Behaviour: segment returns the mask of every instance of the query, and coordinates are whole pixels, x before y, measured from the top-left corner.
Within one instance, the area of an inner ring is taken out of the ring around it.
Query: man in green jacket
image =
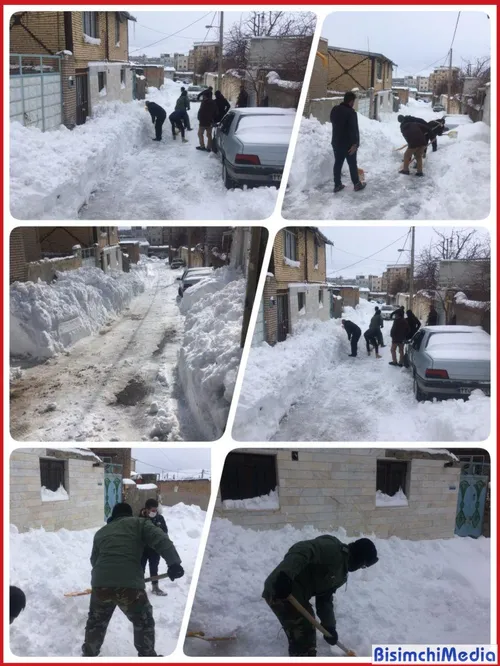
[[[300,542],[291,547],[283,560],[266,579],[264,588],[263,597],[279,620],[288,638],[289,657],[316,657],[316,629],[286,599],[291,594],[314,616],[314,612],[310,602],[311,597],[315,597],[316,612],[323,627],[331,634],[331,638],[325,637],[325,641],[331,645],[335,645],[338,639],[333,604],[333,593],[347,582],[348,573],[374,565],[378,560],[376,548],[371,540],[363,538],[346,545],[333,536],[325,535],[314,539]]]
[[[111,520],[95,534],[91,558],[92,571],[91,578],[92,589],[89,612],[85,632],[85,641],[82,647],[82,656],[95,657],[99,655],[111,617],[117,605],[133,624],[134,632],[134,643],[139,656],[158,656],[155,651],[155,625],[151,605],[145,591],[144,573],[141,564],[141,558],[145,547],[153,548],[168,564],[168,576],[172,581],[185,575],[180,558],[170,538],[150,521],[144,518],[133,517],[132,507],[124,502],[114,506]]]
[[[190,109],[190,103],[187,92],[183,87],[181,90],[181,94],[176,102],[175,111],[180,111],[183,115],[183,122],[185,127],[188,131],[192,130],[188,113],[187,113]]]

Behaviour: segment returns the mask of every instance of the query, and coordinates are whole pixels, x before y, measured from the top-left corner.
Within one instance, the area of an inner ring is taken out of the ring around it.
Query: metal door
[[[114,464],[105,464],[104,471],[104,520],[107,521],[110,516],[115,505],[122,501],[122,466]]]
[[[288,294],[283,295],[277,295],[277,341],[280,342],[285,341],[289,332],[289,317],[288,298]]]
[[[482,533],[488,482],[488,476],[470,475],[462,475],[460,480],[457,503],[457,510],[455,532],[458,536],[480,537]]]
[[[75,77],[76,83],[76,124],[81,125],[85,123],[89,113],[88,84],[88,72],[83,73],[77,73]]]

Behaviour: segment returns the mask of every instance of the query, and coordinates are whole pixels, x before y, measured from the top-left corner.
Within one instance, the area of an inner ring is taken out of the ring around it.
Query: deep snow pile
[[[49,533],[41,529],[19,534],[15,527],[11,527],[10,546],[10,583],[23,589],[27,598],[26,609],[10,629],[10,648],[16,656],[39,656],[79,657],[83,641],[90,596],[64,598],[65,593],[88,589],[90,582],[90,558],[93,537],[98,528],[77,531],[61,530]],[[171,507],[162,507],[171,538],[179,552],[186,575],[172,583],[168,578],[160,585],[168,594],[167,598],[148,595],[153,606],[156,625],[156,652],[166,655],[172,653],[176,646],[206,513],[197,507],[180,504]],[[101,654],[102,657],[135,657],[132,625],[117,608],[110,623]],[[161,559],[159,573],[166,573],[166,563]]]
[[[380,560],[374,567],[350,574],[347,585],[339,589],[335,596],[335,609],[339,639],[360,656],[370,656],[372,644],[490,644],[490,540],[482,537],[476,540],[457,537],[445,540],[407,541],[394,537],[388,539],[374,539]],[[190,630],[203,630],[208,635],[237,635],[237,640],[212,644],[186,638],[185,651],[188,655],[268,657],[287,655],[287,641],[278,621],[261,597],[265,579],[295,542],[320,536],[321,532],[311,527],[296,529],[290,526],[274,531],[256,531],[232,525],[228,520],[215,519],[212,524],[195,598],[190,623]],[[317,639],[319,656],[344,656],[338,647],[330,647],[318,632]],[[333,534],[346,543],[352,540],[342,529]]]
[[[150,116],[145,114],[143,101],[136,101],[128,103],[115,102],[98,105],[94,115],[84,124],[69,130],[62,124],[58,130],[45,132],[33,127],[25,127],[16,121],[10,124],[10,206],[12,215],[18,219],[76,219],[81,207],[114,165],[126,155],[135,152],[149,137]]]
[[[424,165],[424,178],[420,179],[399,174],[403,152],[394,150],[405,144],[397,117],[399,113],[428,119],[440,117],[444,114],[433,114],[428,104],[421,102],[413,102],[396,113],[388,114],[384,122],[379,122],[358,114],[360,134],[360,147],[358,153],[358,166],[364,170],[367,187],[362,193],[353,192],[346,163],[343,169],[343,181],[347,189],[333,197],[333,153],[331,145],[331,123],[322,124],[314,118],[306,118],[302,120],[289,179],[289,185],[284,202],[284,216],[290,219],[485,219],[490,213],[490,128],[484,123],[459,123],[457,139],[438,137],[438,151],[433,153],[430,145]],[[448,118],[449,125],[458,124],[462,116]]]
[[[272,348],[264,343],[250,350],[232,436],[239,441],[407,441],[484,441],[490,433],[490,398],[475,390],[468,400],[449,400],[438,402],[417,402],[413,393],[412,377],[408,369],[390,367],[390,321],[382,330],[387,346],[379,351],[383,359],[367,356],[363,336],[359,341],[357,358],[349,358],[350,345],[340,319],[317,322],[314,328],[309,326]],[[345,307],[343,318],[351,320],[366,331],[375,305],[362,300],[356,309]]]
[[[188,290],[182,299],[181,310],[185,315],[184,336],[179,355],[178,371],[181,384],[191,412],[200,431],[205,434],[207,440],[215,440],[222,436],[225,428],[236,381],[241,355],[240,341],[246,285],[246,281],[240,272],[227,267],[214,271],[214,276],[202,281]]]
[[[268,441],[278,431],[280,422],[295,402],[299,399],[321,369],[332,364],[341,341],[335,337],[336,323],[331,320],[327,322],[316,321],[304,322],[296,334],[290,336],[283,342],[272,347],[264,342],[251,349],[247,363],[233,429],[233,437],[239,441]]]
[[[114,318],[129,304],[133,297],[144,291],[144,270],[134,270],[129,273],[118,271],[104,272],[97,268],[80,268],[76,270],[57,273],[57,280],[50,284],[43,282],[14,282],[10,288],[10,354],[16,356],[28,355],[35,358],[47,358],[59,353],[80,339],[98,331],[105,323]]]

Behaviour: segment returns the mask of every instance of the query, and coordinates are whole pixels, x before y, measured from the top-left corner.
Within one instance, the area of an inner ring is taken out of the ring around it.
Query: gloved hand
[[[287,574],[282,571],[279,574],[274,585],[274,595],[276,599],[285,599],[291,594],[292,590],[292,581]]]
[[[173,564],[168,567],[167,574],[170,580],[173,581],[180,578],[184,576],[184,571],[183,567],[179,564]]]
[[[324,640],[330,645],[334,646],[337,644],[338,638],[338,634],[335,627],[333,626],[324,626],[325,629],[331,634],[331,638],[324,636]]]

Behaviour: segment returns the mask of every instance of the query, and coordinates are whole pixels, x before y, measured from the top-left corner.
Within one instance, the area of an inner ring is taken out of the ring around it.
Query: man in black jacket
[[[212,152],[212,129],[217,113],[217,107],[215,102],[212,97],[212,93],[208,91],[205,91],[198,113],[198,119],[199,123],[198,136],[200,144],[196,149],[209,152]],[[207,137],[207,145],[205,148],[204,137],[205,133]]]
[[[217,108],[217,112],[215,120],[215,123],[219,123],[227,113],[230,108],[230,104],[228,101],[218,89],[215,93],[215,101]]]
[[[19,587],[15,586],[10,586],[10,624],[12,624],[15,620],[25,608],[26,604],[26,597],[23,591]]]
[[[237,100],[236,105],[237,108],[246,108],[248,105],[248,93],[245,89],[244,84],[241,84],[240,89]]]
[[[445,124],[446,118],[427,121],[423,119],[409,115],[407,116],[399,115],[398,120],[400,124],[413,122],[427,127],[429,131],[429,139],[432,145],[433,152],[437,152],[437,136],[441,136],[448,129]],[[424,152],[424,158],[426,153],[426,149]]]
[[[361,329],[355,324],[349,320],[342,319],[342,325],[347,334],[348,339],[351,343],[351,354],[348,355],[351,357],[357,357],[357,347],[361,334]]]
[[[392,360],[389,365],[403,367],[404,353],[404,344],[408,337],[409,331],[408,321],[398,312],[397,316],[396,316],[390,333],[392,341],[391,350]],[[397,350],[399,353],[399,363],[396,354]]]
[[[149,519],[155,526],[160,528],[164,533],[168,535],[168,531],[165,520],[158,510],[158,500],[151,498],[146,501],[145,506],[140,513],[140,517]],[[149,572],[151,577],[156,577],[158,574],[158,570],[160,559],[160,554],[150,547],[146,546],[141,559],[141,565],[144,573],[149,562]],[[152,593],[159,596],[166,596],[166,593],[161,590],[158,581],[152,581]]]
[[[206,93],[210,93],[210,95],[213,95],[213,88],[214,87],[210,86],[209,87],[202,90],[197,96],[197,101],[198,101],[202,100]]]
[[[349,167],[351,179],[353,183],[355,192],[363,189],[367,185],[360,181],[357,164],[357,159],[356,155],[360,142],[357,114],[353,107],[356,97],[353,92],[347,92],[344,96],[344,101],[332,109],[330,116],[330,120],[332,124],[332,143],[335,159],[333,171],[334,179],[334,192],[337,193],[346,187],[341,182],[342,167],[346,159]]]
[[[149,112],[152,118],[152,121],[155,126],[155,130],[156,136],[154,141],[162,141],[162,127],[165,121],[166,117],[166,112],[164,108],[159,105],[155,103],[150,101],[146,101],[146,108]]]

